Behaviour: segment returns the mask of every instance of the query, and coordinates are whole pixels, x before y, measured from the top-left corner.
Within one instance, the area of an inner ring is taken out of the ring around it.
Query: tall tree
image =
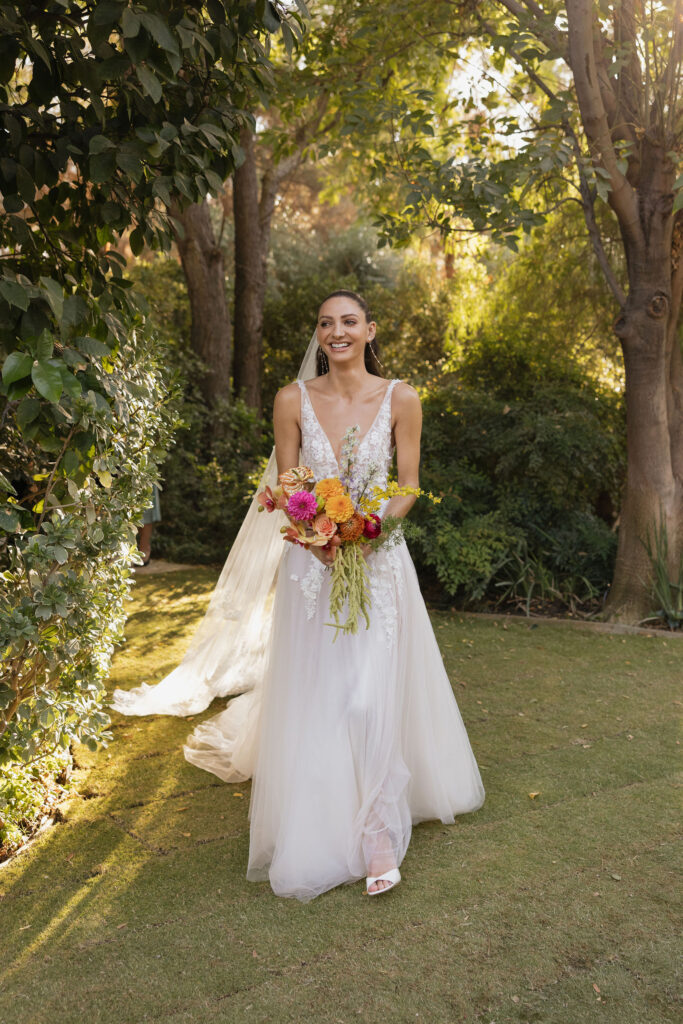
[[[232,347],[232,325],[227,302],[223,251],[214,233],[208,205],[206,201],[187,206],[184,210],[173,208],[174,217],[182,229],[175,231],[176,242],[186,281],[191,311],[191,346],[205,368],[200,380],[200,387],[208,405],[213,406],[219,400],[229,400],[231,395]]]
[[[245,159],[233,176],[234,238],[235,254],[235,305],[234,322],[235,342],[233,372],[234,394],[242,394],[248,405],[261,409],[262,378],[263,318],[267,279],[267,267],[271,229],[278,193],[303,160],[307,147],[314,142],[329,101],[329,91],[326,85],[303,118],[287,126],[280,124],[261,143],[246,126],[240,136]],[[282,153],[283,136],[288,142],[286,153]],[[280,145],[273,145],[273,134]]]
[[[594,0],[497,0],[470,6],[474,34],[477,22],[487,48],[465,54],[479,65],[478,97],[459,100],[456,70],[463,72],[455,54],[443,62],[442,75],[450,80],[449,102],[435,106],[435,90],[421,90],[419,81],[381,88],[378,75],[371,112],[364,115],[382,137],[382,117],[389,127],[388,142],[375,148],[369,190],[375,181],[384,195],[391,184],[402,200],[379,208],[381,229],[394,241],[404,241],[424,223],[446,235],[481,229],[515,248],[520,228],[528,232],[557,203],[576,199],[581,205],[594,254],[616,305],[615,329],[624,357],[628,440],[628,475],[621,513],[618,554],[607,610],[611,618],[636,621],[650,612],[653,569],[645,544],[663,526],[668,538],[668,572],[676,581],[683,553],[683,367],[679,329],[683,275],[683,177],[675,171],[683,143],[682,80],[683,4],[638,4],[633,0],[605,3]],[[621,267],[609,258],[595,206],[604,201],[618,225],[622,246]],[[420,4],[418,29],[432,29],[428,7]],[[434,47],[446,58],[452,37],[445,31]],[[517,114],[504,99],[505,93],[523,110]],[[517,139],[515,146],[505,145],[506,136]],[[352,115],[364,120],[356,104]]]

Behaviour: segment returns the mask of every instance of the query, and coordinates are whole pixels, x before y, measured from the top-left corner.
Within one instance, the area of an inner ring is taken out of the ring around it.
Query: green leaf
[[[16,414],[16,420],[19,427],[22,430],[29,424],[33,422],[40,413],[41,403],[37,398],[27,397],[22,400],[17,409]]]
[[[121,22],[124,38],[133,38],[138,35],[141,25],[141,19],[130,7],[126,7],[122,13]]]
[[[67,394],[73,399],[79,398],[82,394],[82,390],[80,382],[66,367],[62,366],[60,371],[61,373],[63,387]]]
[[[129,242],[133,255],[138,256],[143,251],[144,245],[144,234],[140,227],[136,227],[129,235]]]
[[[160,103],[163,93],[161,84],[151,70],[146,65],[139,65],[136,69],[137,76],[143,88],[143,91],[152,98],[155,103]]]
[[[2,369],[2,374],[3,382],[7,385],[29,376],[33,362],[33,357],[28,353],[24,353],[16,351],[9,354],[4,363]]]
[[[26,205],[21,197],[15,194],[12,194],[4,196],[3,201],[4,208],[7,213],[17,213],[23,210]]]
[[[15,532],[19,529],[21,522],[18,512],[11,506],[5,506],[0,509],[0,529],[6,532]]]
[[[29,297],[25,288],[19,282],[10,280],[6,278],[0,281],[0,294],[9,304],[17,307],[25,311],[29,308]]]
[[[51,358],[54,350],[54,340],[50,331],[46,329],[42,331],[35,345],[35,354],[37,359],[42,360],[46,360]]]
[[[26,204],[31,204],[34,202],[36,194],[36,188],[34,180],[30,173],[21,165],[17,165],[16,170],[16,177],[17,187],[19,194]]]
[[[124,4],[124,0],[100,0],[94,6],[93,20],[94,24],[107,26],[111,25],[121,17]]]
[[[179,56],[178,43],[170,31],[167,25],[159,16],[145,12],[140,12],[140,18],[145,28],[155,40],[162,49]]]
[[[90,168],[90,178],[95,183],[102,183],[107,181],[114,175],[116,164],[114,150],[108,150],[91,157],[89,164]]]
[[[74,326],[85,320],[88,314],[88,308],[86,303],[82,297],[78,295],[68,295],[64,301],[62,323],[67,326]]]
[[[143,164],[140,158],[132,153],[119,150],[116,157],[117,165],[137,184],[141,179],[143,172]]]
[[[33,366],[31,372],[31,376],[34,384],[39,393],[46,399],[55,405],[58,402],[62,393],[62,378],[59,369],[49,363],[37,361]]]
[[[99,340],[88,336],[82,336],[74,339],[73,344],[79,351],[90,355],[101,356],[106,356],[110,355],[110,349],[106,344]]]
[[[54,545],[51,549],[53,555],[56,561],[60,564],[64,564],[68,559],[68,552],[63,546],[59,545]]]
[[[109,139],[102,135],[96,135],[91,138],[89,146],[89,152],[90,156],[94,156],[111,149],[115,149],[114,143]]]
[[[64,293],[61,285],[53,279],[41,276],[40,282],[47,294],[48,301],[56,318],[61,321],[63,313]]]
[[[1,683],[0,688],[0,709],[3,710],[11,705],[17,695],[15,690]]]
[[[674,213],[683,207],[683,191],[679,191],[676,195],[673,205],[672,212]]]
[[[159,177],[154,180],[152,188],[152,191],[154,195],[159,197],[166,206],[171,206],[171,197],[169,189],[169,179],[164,177]]]

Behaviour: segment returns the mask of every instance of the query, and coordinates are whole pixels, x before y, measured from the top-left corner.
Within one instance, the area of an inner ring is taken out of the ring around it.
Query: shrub
[[[617,544],[612,525],[625,470],[625,446],[623,412],[619,398],[595,383],[578,367],[553,360],[542,348],[514,338],[505,345],[498,339],[480,338],[466,355],[459,370],[433,382],[423,393],[424,422],[421,485],[444,496],[439,506],[418,505],[409,532],[417,565],[434,574],[447,594],[466,603],[507,597],[528,605],[533,597],[551,598],[569,606],[602,593],[609,583]]]
[[[39,393],[28,376],[9,383],[8,417],[0,449],[7,475],[0,478],[6,499],[1,507],[0,560],[0,648],[3,660],[0,699],[0,843],[17,827],[10,809],[16,805],[17,770],[67,750],[76,738],[95,750],[99,741],[106,742],[109,717],[102,708],[105,681],[114,645],[121,640],[137,529],[174,424],[165,404],[168,396],[157,346],[137,322],[120,320],[124,340],[111,348],[95,336],[109,331],[104,321],[91,321],[87,354],[65,346],[62,356],[72,351],[71,370],[77,386],[51,401]]]

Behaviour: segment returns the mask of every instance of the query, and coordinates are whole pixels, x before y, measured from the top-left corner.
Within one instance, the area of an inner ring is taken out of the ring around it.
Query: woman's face
[[[335,296],[324,302],[319,311],[317,327],[317,338],[331,365],[344,365],[364,359],[365,344],[374,338],[376,323],[366,321],[365,314],[355,301],[345,296]]]

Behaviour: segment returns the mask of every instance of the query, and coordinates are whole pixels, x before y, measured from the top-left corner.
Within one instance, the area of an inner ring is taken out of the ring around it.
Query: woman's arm
[[[395,414],[394,436],[396,445],[398,480],[399,486],[419,487],[420,442],[422,423],[422,411],[419,397],[416,390],[411,385],[401,382],[395,388],[392,397],[392,403]],[[389,516],[404,517],[416,501],[416,495],[397,496],[390,499],[383,513],[383,517]]]
[[[299,465],[301,438],[300,416],[301,394],[298,384],[294,383],[284,387],[276,394],[273,410],[273,417],[276,458],[279,474]],[[309,552],[325,565],[331,565],[336,555],[336,547],[326,550],[319,547],[310,547]]]
[[[276,394],[273,409],[273,420],[276,458],[279,474],[297,466],[299,462],[299,457],[301,440],[300,419],[300,388],[295,382],[284,387]]]

